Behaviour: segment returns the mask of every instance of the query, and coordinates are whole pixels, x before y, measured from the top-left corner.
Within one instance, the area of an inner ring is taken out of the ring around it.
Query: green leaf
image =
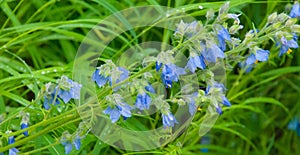
[[[249,98],[245,100],[242,104],[260,103],[268,103],[276,105],[282,108],[286,113],[290,115],[290,113],[287,107],[286,107],[279,101],[275,99],[267,97],[252,97],[254,98]]]

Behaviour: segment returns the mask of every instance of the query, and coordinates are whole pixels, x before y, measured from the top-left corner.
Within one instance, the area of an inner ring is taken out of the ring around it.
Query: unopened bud
[[[268,23],[274,23],[276,18],[277,18],[277,12],[276,12],[272,13],[272,14],[268,16]]]
[[[243,26],[241,25],[234,25],[230,27],[229,32],[231,34],[235,34],[241,29],[243,29]]]
[[[291,28],[294,32],[299,33],[300,33],[300,25],[293,25]]]
[[[212,20],[214,17],[214,10],[213,9],[209,9],[206,14],[206,17],[208,21]]]
[[[297,19],[298,18],[291,18],[287,20],[285,24],[285,26],[289,27],[294,25],[295,23],[296,25]]]
[[[224,4],[219,10],[219,14],[223,14],[228,12],[229,8],[229,2],[228,2],[224,3]]]

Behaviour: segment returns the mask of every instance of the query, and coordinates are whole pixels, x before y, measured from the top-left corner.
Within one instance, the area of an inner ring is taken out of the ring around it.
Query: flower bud
[[[224,4],[219,10],[219,15],[223,14],[228,12],[229,8],[229,2],[228,2],[224,3]]]
[[[290,27],[294,25],[295,23],[296,25],[297,19],[298,18],[291,18],[287,20],[285,24],[285,26]]]
[[[214,16],[214,10],[213,9],[209,9],[206,14],[206,17],[208,21],[213,20]]]
[[[300,25],[296,24],[296,25],[291,26],[291,28],[294,32],[299,33],[300,33]]]
[[[276,12],[272,13],[272,14],[268,16],[268,23],[274,23],[276,18],[277,18],[277,12]]]

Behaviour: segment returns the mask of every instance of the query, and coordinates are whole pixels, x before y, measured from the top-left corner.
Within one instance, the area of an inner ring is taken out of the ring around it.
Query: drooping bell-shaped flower
[[[193,74],[197,68],[203,69],[202,70],[206,68],[206,64],[205,63],[204,58],[201,54],[200,56],[194,55],[196,56],[190,56],[190,57],[187,64],[185,68],[188,68]]]
[[[254,52],[256,53],[251,53],[249,57],[246,60],[246,64],[247,66],[258,63],[259,61],[262,62],[267,61],[270,53],[268,50],[266,50],[259,49]]]
[[[178,124],[177,120],[176,119],[172,113],[171,112],[167,112],[169,113],[162,114],[162,120],[164,128],[169,127],[174,127],[174,124]]]
[[[167,64],[163,66],[162,74],[161,77],[164,84],[166,88],[170,88],[172,87],[172,83],[174,82],[178,82],[180,74],[181,75],[186,74],[185,70],[184,69],[184,68],[179,67],[174,64]]]

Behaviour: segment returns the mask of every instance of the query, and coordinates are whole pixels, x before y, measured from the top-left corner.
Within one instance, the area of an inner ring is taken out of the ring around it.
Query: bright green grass
[[[179,8],[185,8],[186,12],[197,18],[204,17],[207,8],[212,8],[217,11],[222,2],[205,2],[193,0],[160,1],[150,0],[146,1],[130,0],[125,0],[121,2],[100,0],[89,1],[73,0],[68,1],[62,0],[58,1],[54,0],[28,0],[12,1],[0,1],[1,10],[0,16],[0,121],[7,120],[0,124],[0,150],[7,146],[7,138],[3,134],[8,130],[19,130],[19,120],[16,116],[19,111],[30,105],[42,104],[37,100],[41,87],[48,82],[55,82],[57,78],[63,75],[71,76],[74,59],[79,45],[91,28],[104,18],[118,11],[130,7],[148,5],[161,5]],[[211,145],[201,145],[198,133],[199,124],[203,115],[200,111],[196,116],[188,130],[168,145],[157,149],[141,152],[129,152],[111,147],[99,140],[91,134],[83,140],[81,150],[72,152],[72,154],[136,154],[141,153],[152,154],[200,154],[200,148],[209,148],[209,154],[300,154],[300,139],[294,132],[287,130],[287,124],[294,115],[299,114],[300,102],[300,53],[295,49],[291,55],[278,58],[276,53],[271,54],[271,59],[266,63],[259,64],[255,70],[246,76],[240,76],[232,70],[228,70],[227,79],[227,96],[233,105],[229,108],[224,108],[224,113],[217,121],[208,135],[211,139]],[[242,12],[241,19],[246,31],[254,27],[261,28],[265,23],[269,14],[276,11],[283,12],[288,1],[245,1],[233,0],[231,4],[231,12]],[[80,120],[78,116],[72,124],[55,126],[51,132],[43,133],[36,137],[29,137],[19,148],[22,152],[35,151],[34,154],[64,154],[64,147],[58,142],[61,134],[64,130],[75,131]],[[172,33],[165,31],[162,35],[159,31],[143,35],[141,40],[151,38],[170,43]],[[128,36],[121,45],[130,46],[140,42],[135,38],[136,32],[133,30],[128,32],[123,36]],[[102,60],[113,57],[123,48],[112,42],[110,51],[101,56]],[[41,120],[42,113],[41,109],[30,109],[31,119]],[[34,132],[42,131],[43,126],[36,128]],[[25,138],[19,134],[15,141]],[[205,10],[198,10],[199,5],[204,6]],[[279,50],[273,46],[271,52]],[[272,43],[264,45],[270,47]]]

